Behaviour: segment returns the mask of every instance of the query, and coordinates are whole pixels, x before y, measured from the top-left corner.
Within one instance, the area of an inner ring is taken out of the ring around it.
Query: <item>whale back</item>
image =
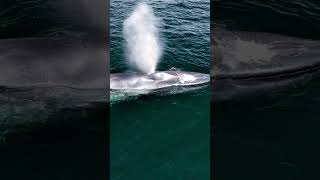
[[[210,82],[210,75],[206,74],[198,73],[194,72],[172,71],[158,71],[151,74],[146,74],[137,72],[131,73],[115,73],[110,75],[110,89],[127,90],[151,90],[169,87],[176,86],[186,86],[202,84]]]
[[[316,41],[267,33],[247,32],[234,32],[223,30],[216,30],[213,34],[213,38],[215,42],[213,46],[213,54],[211,66],[211,74],[214,79],[240,79],[263,78],[267,78],[281,76],[301,71],[302,72],[310,70],[320,66],[320,42]]]
[[[106,75],[108,67],[108,60],[106,54],[106,50],[104,45],[87,42],[77,39],[63,37],[59,38],[32,38],[12,39],[0,40],[0,85],[9,87],[14,86],[31,86],[41,84],[58,84],[72,87],[87,88],[107,88],[107,80]]]

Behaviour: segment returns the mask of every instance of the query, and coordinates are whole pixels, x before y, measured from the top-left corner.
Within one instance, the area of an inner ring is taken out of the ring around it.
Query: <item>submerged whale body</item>
[[[85,127],[80,127],[87,119],[95,119],[95,114],[103,114],[109,97],[106,90],[108,81],[106,74],[108,66],[108,60],[105,42],[99,42],[102,40],[82,39],[66,36],[62,37],[34,38],[6,39],[0,40],[0,115],[0,145],[3,137],[10,143],[10,137],[20,136],[23,139],[20,133],[33,133],[33,131],[43,131],[41,127],[45,126],[49,129],[57,127],[60,131],[65,125],[68,130],[70,126],[65,124],[72,124],[72,127],[78,127],[80,131],[84,131],[90,124]],[[39,135],[35,133],[36,134],[32,139]],[[86,112],[84,116],[80,114]],[[75,124],[72,122],[80,122]]]
[[[108,94],[106,93],[108,77],[106,79],[106,73],[108,66],[108,62],[105,45],[99,41],[90,41],[64,36],[64,37],[33,38],[7,39],[0,40],[0,107],[1,111],[0,124],[8,118],[11,124],[25,122],[21,119],[27,119],[32,122],[36,121],[40,121],[55,115],[53,112],[60,110],[66,107],[86,106],[98,102],[104,102],[108,101]],[[46,114],[46,117],[38,117],[31,112],[41,111],[41,114]],[[54,105],[47,105],[55,101]]]
[[[21,87],[32,86],[41,84],[52,85],[61,85],[71,87],[87,89],[103,89],[107,88],[107,82],[106,73],[108,69],[108,60],[106,54],[106,48],[105,43],[79,39],[65,36],[67,37],[34,38],[9,39],[1,40],[0,43],[0,86],[11,87]]]
[[[213,53],[211,66],[212,94],[214,99],[220,99],[221,97],[234,96],[246,93],[273,88],[288,87],[293,82],[304,79],[300,77],[310,72],[317,72],[320,68],[320,42],[312,40],[284,36],[267,33],[247,32],[232,32],[218,29],[213,34],[213,42],[212,51]]]
[[[135,72],[136,73],[115,73],[110,75],[110,90],[116,90],[129,92],[148,91],[156,90],[165,88],[176,87],[185,87],[203,85],[209,83],[210,79],[210,74],[204,74],[195,72],[175,71],[158,71],[151,74],[147,74]]]

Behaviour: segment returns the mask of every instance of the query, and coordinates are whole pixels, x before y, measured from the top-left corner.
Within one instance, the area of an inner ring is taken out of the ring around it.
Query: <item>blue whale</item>
[[[215,101],[229,99],[234,97],[249,96],[257,92],[266,93],[270,90],[275,89],[287,88],[306,79],[304,78],[311,73],[316,73],[320,68],[320,42],[318,41],[267,33],[251,32],[234,32],[218,29],[212,34],[212,52],[211,75],[212,97]]]
[[[210,80],[210,75],[201,73],[194,72],[178,71],[157,71],[150,74],[141,73],[137,72],[133,73],[118,73],[110,74],[110,91],[120,91],[128,93],[144,94],[154,92],[160,90],[169,90],[169,91],[173,88],[191,89],[197,86],[197,87],[209,84]]]
[[[107,89],[109,77],[107,76],[108,64],[107,48],[105,42],[101,42],[93,40],[80,39],[72,37],[62,36],[64,37],[38,38],[31,38],[9,39],[0,40],[0,136],[0,144],[12,134],[19,132],[30,131],[35,123],[37,125],[45,125],[58,123],[62,124],[70,122],[72,118],[64,111],[87,111],[86,115],[77,117],[78,121],[81,118],[92,116],[97,112],[101,113],[107,105],[109,97]],[[57,120],[65,118],[66,120],[62,122]]]

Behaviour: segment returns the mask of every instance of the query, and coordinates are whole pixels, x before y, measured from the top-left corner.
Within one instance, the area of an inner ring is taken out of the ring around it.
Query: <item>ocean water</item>
[[[235,98],[224,101],[213,101],[212,117],[216,125],[216,131],[214,145],[216,149],[215,156],[216,171],[215,178],[220,179],[261,179],[316,179],[319,159],[317,155],[320,147],[318,140],[320,136],[318,129],[319,125],[319,115],[318,108],[320,104],[319,97],[319,72],[305,74],[301,76],[289,79],[287,86],[255,92],[242,97]],[[230,30],[239,31],[267,32],[304,38],[319,40],[320,22],[320,6],[319,1],[308,0],[302,1],[297,0],[291,1],[282,0],[274,1],[251,0],[237,1],[225,0],[223,1],[213,1],[211,22],[214,27],[222,27]]]
[[[135,96],[130,98],[115,94],[111,94],[110,123],[110,158],[110,171],[112,180],[142,179],[155,179],[159,180],[182,179],[186,180],[203,179],[209,179],[210,132],[209,123],[210,88],[206,87],[197,90],[183,93],[166,95],[153,95]],[[210,55],[210,44],[209,1],[166,1],[146,1],[153,9],[156,16],[162,19],[160,29],[163,48],[163,54],[157,67],[159,71],[173,69],[209,73]],[[132,71],[127,62],[125,42],[122,31],[123,22],[130,14],[139,1],[112,0],[110,6],[110,69],[111,73]]]

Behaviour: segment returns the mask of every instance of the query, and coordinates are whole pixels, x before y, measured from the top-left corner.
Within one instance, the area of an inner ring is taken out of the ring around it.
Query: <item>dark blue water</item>
[[[210,98],[209,87],[205,87],[191,92],[162,96],[154,95],[139,97],[131,99],[124,99],[111,105],[110,113],[111,121],[111,162],[111,179],[147,179],[168,180],[185,179],[209,179],[209,122],[209,102]],[[163,55],[156,70],[166,70],[173,69],[209,73],[210,53],[209,1],[162,1],[147,1],[153,9],[156,16],[163,20],[160,29],[164,50]],[[129,16],[138,1],[112,0],[111,4],[110,29],[111,34],[110,53],[111,73],[128,71],[133,70],[128,66],[125,54],[126,50],[122,33],[122,24],[125,18]],[[116,100],[111,94],[111,100]]]
[[[214,144],[216,148],[215,159],[216,157],[216,179],[307,179],[317,179],[318,159],[317,155],[320,147],[318,140],[320,136],[318,129],[319,125],[319,115],[318,108],[320,104],[319,99],[320,95],[319,72],[299,76],[286,86],[280,88],[268,89],[242,97],[218,102],[213,99],[213,119],[216,124],[216,140]],[[213,1],[211,22],[214,27],[221,27],[231,30],[240,31],[266,32],[319,40],[320,20],[320,2],[311,0],[301,1],[296,0],[292,1],[281,0],[275,1],[263,1],[255,0],[235,1],[226,0],[222,1]]]

